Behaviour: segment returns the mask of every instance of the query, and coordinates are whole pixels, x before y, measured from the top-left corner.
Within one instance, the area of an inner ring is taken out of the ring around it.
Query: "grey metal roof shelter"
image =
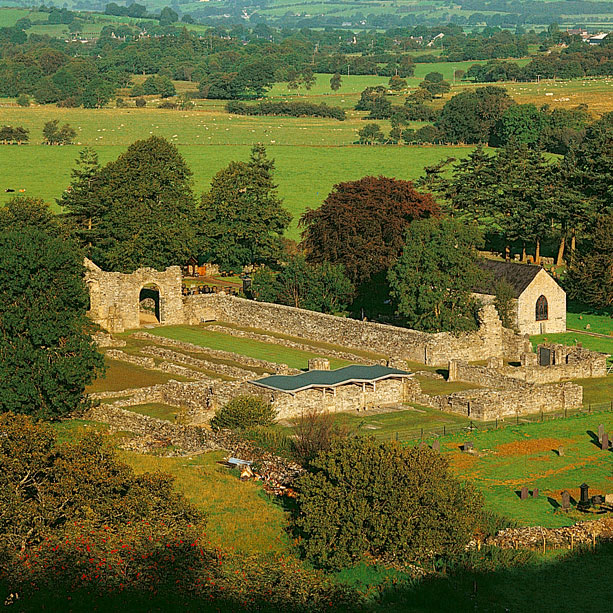
[[[381,380],[392,378],[406,378],[411,377],[412,373],[398,369],[379,365],[368,366],[362,365],[353,365],[334,370],[312,370],[296,375],[274,375],[250,382],[256,385],[291,394],[313,388],[332,388],[351,383],[374,383]]]

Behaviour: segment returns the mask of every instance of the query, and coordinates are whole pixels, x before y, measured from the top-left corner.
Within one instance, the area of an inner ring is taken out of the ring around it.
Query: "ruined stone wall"
[[[181,290],[182,280],[180,267],[174,266],[167,268],[163,273],[150,268],[141,268],[131,274],[104,271],[87,259],[85,263],[86,269],[85,281],[90,295],[89,317],[109,332],[121,332],[127,329],[132,329],[140,327],[139,299],[140,293],[145,285],[154,284],[159,291],[159,318],[162,325],[184,324],[183,302]]]
[[[482,312],[482,325],[478,331],[456,335],[448,333],[430,334],[393,326],[338,317],[286,306],[252,301],[236,297],[218,294],[191,296],[185,299],[187,323],[196,324],[216,319],[241,326],[257,328],[317,341],[323,341],[352,348],[369,350],[397,358],[402,358],[430,365],[446,365],[450,357],[469,361],[482,359],[486,357],[503,355],[503,329],[493,306],[485,306]]]

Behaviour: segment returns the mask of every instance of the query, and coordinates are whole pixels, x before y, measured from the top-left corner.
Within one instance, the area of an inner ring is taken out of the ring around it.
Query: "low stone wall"
[[[84,418],[105,423],[117,430],[123,430],[144,436],[149,436],[163,440],[167,440],[169,445],[174,445],[188,452],[222,449],[211,432],[196,426],[185,426],[173,424],[167,421],[136,413],[116,406],[106,405],[102,405],[92,408],[85,414]]]
[[[131,355],[117,349],[110,349],[106,351],[106,356],[113,359],[133,364],[148,369],[156,369],[156,364],[153,358],[140,356]]]
[[[473,361],[492,356],[504,356],[503,329],[494,307],[488,304],[481,311],[481,327],[478,331],[456,335],[449,333],[430,334],[393,326],[338,317],[276,304],[258,302],[221,294],[188,296],[184,301],[187,323],[194,325],[215,319],[245,327],[264,329],[283,334],[297,336],[310,340],[327,342],[352,348],[368,350],[396,358],[402,358],[430,365],[446,365],[450,358]],[[510,336],[505,344],[511,345]]]

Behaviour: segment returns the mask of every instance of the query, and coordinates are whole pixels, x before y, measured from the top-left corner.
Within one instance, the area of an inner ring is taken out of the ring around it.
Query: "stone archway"
[[[146,283],[141,289],[138,296],[139,322],[140,326],[160,324],[163,323],[162,312],[162,293],[159,287],[154,283]]]

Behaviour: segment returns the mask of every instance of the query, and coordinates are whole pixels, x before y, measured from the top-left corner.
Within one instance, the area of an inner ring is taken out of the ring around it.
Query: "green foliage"
[[[475,517],[482,505],[481,497],[471,486],[461,484],[449,474],[446,459],[429,449],[403,448],[395,442],[377,442],[369,438],[357,437],[338,442],[328,451],[320,454],[311,464],[310,472],[299,480],[299,514],[294,522],[302,535],[302,545],[308,558],[318,566],[336,569],[354,565],[367,558],[402,564],[414,562],[422,563],[434,557],[460,553],[471,538],[475,524]]]
[[[330,412],[316,409],[308,409],[303,411],[296,421],[294,430],[295,434],[292,439],[293,447],[293,453],[299,463],[306,465],[321,453],[330,451],[333,445],[342,439],[347,438],[349,434],[348,429],[338,424]]]
[[[29,140],[29,130],[21,126],[14,127],[5,125],[0,128],[0,143],[5,144],[18,144],[27,143]]]
[[[500,279],[495,284],[495,294],[494,305],[497,311],[499,317],[504,328],[515,329],[516,325],[514,319],[514,291],[510,284],[504,279]]]
[[[89,335],[90,323],[86,316],[87,293],[82,279],[83,271],[82,256],[72,242],[66,239],[55,222],[49,220],[50,213],[33,203],[17,199],[0,211],[0,376],[0,410],[29,414],[42,419],[57,419],[81,407],[84,401],[84,390],[103,369],[103,361]],[[35,214],[25,219],[19,216],[30,212]]]
[[[430,195],[417,192],[411,182],[384,177],[367,176],[355,181],[340,183],[335,186],[319,209],[306,211],[299,222],[303,229],[303,245],[307,253],[307,262],[320,263],[327,261],[333,264],[343,264],[347,274],[356,287],[390,266],[402,249],[404,231],[412,220],[438,213],[438,207]]]
[[[375,123],[367,123],[363,128],[358,131],[359,143],[364,144],[373,145],[379,143],[383,143],[385,140],[385,136],[381,130],[380,124]]]
[[[276,416],[276,412],[270,403],[257,396],[237,396],[216,412],[215,416],[211,420],[211,426],[214,430],[225,429],[235,429],[252,428],[258,426],[268,426],[275,422]]]
[[[260,102],[253,104],[237,101],[231,101],[226,104],[226,110],[230,113],[242,115],[262,116],[267,115],[278,115],[294,117],[329,117],[343,121],[346,117],[345,111],[338,107],[331,107],[324,103],[318,104],[307,102],[274,102],[270,101]]]
[[[26,94],[20,94],[16,99],[16,103],[21,107],[29,107],[31,103],[30,104],[30,99],[28,95]]]
[[[388,84],[389,88],[395,91],[399,91],[407,87],[407,80],[399,76],[395,75],[390,78]]]
[[[64,124],[60,129],[59,125],[59,120],[52,120],[46,123],[43,128],[43,136],[46,145],[64,145],[72,143],[76,135],[76,130],[68,124]]]
[[[146,79],[142,85],[142,91],[140,88],[136,94],[134,87],[132,91],[132,95],[158,95],[164,98],[170,97],[176,95],[176,90],[174,85],[170,79],[166,76],[160,75],[152,75]]]
[[[613,304],[613,213],[598,218],[590,238],[580,245],[577,256],[569,272],[568,280],[571,297],[580,300],[598,308],[610,308]]]
[[[473,330],[477,328],[476,305],[471,293],[482,273],[476,263],[477,256],[475,246],[480,240],[480,234],[475,226],[466,226],[451,218],[415,220],[406,231],[404,248],[396,264],[389,270],[388,277],[390,292],[397,306],[397,313],[403,317],[409,327],[430,332]]]
[[[534,104],[515,104],[506,109],[502,116],[493,127],[490,134],[489,143],[492,146],[503,146],[513,141],[518,144],[524,144],[532,147],[536,147],[540,141],[542,132],[546,125],[547,120]]]
[[[282,252],[281,236],[292,218],[283,207],[277,193],[277,186],[273,183],[274,161],[267,158],[263,145],[254,145],[249,162],[231,162],[228,167],[218,172],[212,180],[210,192],[203,194],[199,213],[203,232],[200,236],[201,252],[208,259],[227,269],[239,268],[245,265],[276,262]]]
[[[277,275],[265,268],[260,270],[254,275],[252,283],[252,291],[257,300],[277,303],[327,313],[337,313],[344,310],[350,301],[354,290],[352,283],[345,274],[342,264],[335,265],[325,261],[319,264],[309,264],[302,254],[291,258]]]
[[[143,108],[146,107],[147,102],[146,101],[143,97],[137,97],[135,101],[135,106],[139,108]]]
[[[342,83],[342,79],[340,73],[336,72],[330,79],[330,88],[332,91],[336,91],[341,88]]]
[[[504,88],[489,86],[462,92],[452,97],[444,106],[436,125],[444,132],[448,143],[487,143],[492,128],[503,115],[507,108],[513,104],[513,100],[509,97]]]

